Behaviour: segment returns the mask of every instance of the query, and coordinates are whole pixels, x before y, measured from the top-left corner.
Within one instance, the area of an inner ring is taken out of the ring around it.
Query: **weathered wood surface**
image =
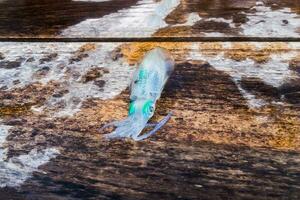
[[[116,12],[121,9],[126,8],[135,4],[138,0],[116,0],[100,2],[86,1],[80,1],[64,0],[60,1],[54,0],[46,0],[42,1],[38,0],[13,0],[8,1],[2,0],[0,3],[0,33],[1,37],[16,36],[24,37],[29,36],[50,36],[57,35],[59,31],[76,24],[86,19],[93,18],[100,18],[106,15]]]
[[[10,199],[190,199],[299,199],[300,189],[300,87],[299,76],[300,48],[299,43],[104,43],[0,43],[0,116],[2,120],[0,127],[0,186],[0,197]],[[154,121],[160,119],[170,111],[174,111],[174,117],[159,133],[143,142],[121,141],[105,141],[96,129],[110,121],[126,117],[129,94],[127,88],[135,63],[140,60],[144,52],[156,46],[160,46],[168,49],[176,59],[176,67],[157,105]],[[24,182],[17,182],[14,178],[14,174],[25,176]]]
[[[198,37],[257,37],[290,38],[299,38],[300,20],[300,0],[266,0],[262,1],[250,0],[158,0],[113,0],[103,1],[93,0],[89,1],[61,0],[63,1],[49,0],[42,1],[36,0],[2,0],[0,3],[0,38],[15,37],[45,37],[50,38],[54,37],[65,38],[133,38],[158,37],[185,38]]]
[[[16,194],[16,189],[2,189],[3,197],[17,199],[151,199],[155,198],[162,199],[293,199],[299,199],[299,153],[293,152],[274,151],[266,149],[255,149],[246,147],[226,145],[202,142],[198,143],[174,142],[143,142],[134,144],[130,142],[114,142],[108,143],[86,136],[85,132],[70,132],[68,137],[61,136],[65,143],[63,154],[41,168],[46,174],[36,172],[33,177],[24,184]]]

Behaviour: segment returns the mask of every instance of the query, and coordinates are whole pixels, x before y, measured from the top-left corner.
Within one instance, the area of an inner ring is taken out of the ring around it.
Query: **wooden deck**
[[[205,199],[300,199],[300,43],[287,41],[299,41],[300,1],[283,1],[267,0],[262,3],[250,0],[240,1],[173,0],[167,1],[138,0],[84,1],[0,1],[0,61],[0,199],[73,199]],[[158,121],[171,110],[175,115],[157,134],[142,142],[134,142],[130,140],[106,141],[97,129],[108,122],[126,117],[129,98],[128,84],[136,65],[147,51],[158,46],[167,48],[176,60],[175,70],[167,84],[159,101],[152,121]],[[198,42],[204,39],[217,41]],[[233,42],[234,38],[245,41]],[[250,42],[254,38],[257,42]]]
[[[52,0],[43,1],[35,0],[9,0],[11,1],[0,1],[0,38],[6,38],[10,37],[17,38],[21,37],[40,38],[135,38],[155,37],[180,38],[184,37],[188,38],[192,37],[196,38],[215,37],[256,37],[291,38],[295,39],[300,37],[300,21],[299,17],[300,9],[300,2],[297,0],[266,0],[262,1],[250,0],[239,1],[235,0],[177,0],[163,1],[141,0],[80,1],[64,0],[60,1]]]

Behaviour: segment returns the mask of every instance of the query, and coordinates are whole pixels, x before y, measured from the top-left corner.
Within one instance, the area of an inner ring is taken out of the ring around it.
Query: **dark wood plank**
[[[63,155],[59,156],[41,169],[46,170],[47,174],[35,173],[34,177],[21,188],[20,193],[27,199],[151,199],[155,198],[162,199],[268,199],[281,199],[285,198],[294,200],[299,199],[299,166],[299,153],[275,151],[267,149],[253,149],[245,147],[230,146],[203,142],[199,143],[171,142],[145,142],[134,144],[130,142],[119,142],[105,143],[95,140],[86,140],[86,136],[82,133],[83,138],[68,137],[68,141],[72,143],[72,147],[67,148],[63,151]]]
[[[64,0],[60,1],[54,0],[14,0],[10,1],[0,1],[0,33],[1,37],[16,36],[22,37],[31,36],[43,37],[46,36],[54,36],[60,34],[60,31],[68,27],[90,18],[100,18],[106,15],[116,12],[121,9],[125,9],[137,3],[138,0],[114,0],[101,2],[93,1],[80,1]]]
[[[300,77],[299,73],[300,49],[299,43],[165,43],[0,43],[0,167],[0,197],[4,196],[11,199],[206,199],[299,199],[300,189],[300,134],[300,106]],[[167,48],[176,60],[176,67],[157,105],[153,121],[159,120],[171,110],[174,114],[173,118],[154,136],[142,142],[124,141],[105,141],[102,137],[103,133],[96,129],[112,120],[126,118],[129,95],[127,87],[136,64],[142,57],[144,53],[157,46]]]
[[[182,2],[179,6],[169,14],[166,20],[169,24],[181,26],[166,28],[157,32],[158,35],[165,35],[183,36],[187,35],[196,36],[223,36],[270,37],[278,37],[282,36],[287,37],[291,36],[295,37],[299,37],[299,19],[300,1],[296,1],[286,0],[282,1],[276,0],[270,0],[258,1],[254,0],[238,1],[234,0],[224,1],[215,0],[211,1],[207,0],[187,0]],[[201,20],[196,20],[190,25],[187,26],[183,23],[189,23],[190,19],[192,23],[194,17],[199,15]]]
[[[164,0],[160,1],[150,0],[112,0],[103,2],[91,1],[77,1],[65,0],[61,1],[49,0],[40,1],[36,0],[11,0],[11,1],[0,1],[0,38],[16,37],[79,38],[148,38],[155,37],[188,38],[192,37],[196,38],[209,37],[242,37],[299,38],[300,11],[300,4],[299,0],[266,0],[262,1],[250,0],[241,1],[237,0]]]

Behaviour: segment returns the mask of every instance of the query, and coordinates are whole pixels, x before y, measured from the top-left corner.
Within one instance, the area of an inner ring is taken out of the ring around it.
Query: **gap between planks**
[[[300,42],[300,38],[290,37],[146,37],[138,38],[134,37],[126,38],[95,38],[91,37],[83,38],[59,38],[51,37],[35,38],[27,37],[23,38],[15,37],[9,37],[7,38],[0,38],[0,42],[111,42],[167,42]]]

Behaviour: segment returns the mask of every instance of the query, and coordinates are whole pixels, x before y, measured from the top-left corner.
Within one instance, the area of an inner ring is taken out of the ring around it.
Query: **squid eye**
[[[149,115],[152,115],[154,111],[154,107],[153,102],[154,101],[150,100],[146,102],[143,107],[143,113],[144,115],[149,117]]]

